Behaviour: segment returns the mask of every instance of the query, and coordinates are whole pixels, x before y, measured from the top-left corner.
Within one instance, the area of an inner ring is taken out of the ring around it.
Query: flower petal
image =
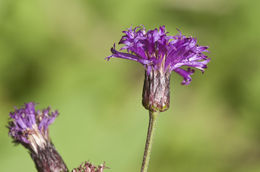
[[[114,57],[126,59],[136,61],[144,65],[150,64],[151,62],[151,60],[143,59],[142,58],[132,54],[120,52],[115,49],[115,44],[113,48],[111,48],[112,55],[105,58],[108,60],[110,60],[111,57]]]
[[[190,75],[192,75],[195,71],[193,69],[189,68],[188,67],[187,71],[181,68],[177,68],[173,70],[184,78],[183,82],[182,80],[182,85],[188,85],[191,81],[192,79]]]

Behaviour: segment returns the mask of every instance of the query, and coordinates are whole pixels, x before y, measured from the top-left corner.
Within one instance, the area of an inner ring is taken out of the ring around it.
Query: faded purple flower
[[[58,114],[58,111],[51,111],[50,107],[42,110],[36,110],[35,107],[36,103],[31,102],[23,104],[25,105],[19,109],[15,107],[15,111],[10,113],[10,119],[8,127],[9,129],[9,134],[13,139],[14,143],[21,144],[28,149],[31,156],[35,164],[36,168],[38,172],[68,172],[68,169],[62,158],[56,150],[49,137],[48,126],[54,121]]]
[[[185,37],[179,30],[179,34],[174,36],[168,36],[164,26],[159,27],[159,29],[149,30],[148,31],[142,26],[140,27],[130,28],[122,33],[124,33],[119,43],[125,45],[118,51],[116,50],[115,45],[111,48],[112,55],[105,58],[108,60],[112,57],[121,58],[136,61],[142,64],[146,68],[143,96],[143,105],[148,109],[154,111],[163,111],[168,109],[169,105],[169,81],[171,72],[174,71],[184,78],[181,84],[188,85],[191,81],[191,75],[196,71],[190,67],[196,68],[202,71],[207,67],[207,63],[211,60],[203,53],[208,51],[208,46],[199,46],[196,39],[192,37]],[[180,68],[184,66],[188,66],[187,70]],[[122,52],[122,50],[126,50],[126,52]]]
[[[50,141],[48,131],[48,126],[54,121],[58,114],[58,111],[51,111],[49,106],[47,109],[45,109],[36,111],[35,106],[36,104],[32,102],[28,102],[30,103],[25,103],[24,107],[22,107],[19,109],[15,108],[15,111],[10,113],[10,119],[11,119],[8,126],[9,130],[9,134],[14,140],[14,142],[23,144],[26,147],[33,150],[36,154],[37,153],[39,148],[44,149],[46,145],[46,144],[50,143]]]

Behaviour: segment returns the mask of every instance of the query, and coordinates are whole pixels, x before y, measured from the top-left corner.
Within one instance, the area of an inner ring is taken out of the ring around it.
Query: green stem
[[[157,112],[153,112],[149,111],[149,124],[148,129],[146,142],[145,147],[143,159],[141,170],[141,172],[147,172],[150,158],[151,155],[152,141],[155,129],[156,120],[159,113]]]

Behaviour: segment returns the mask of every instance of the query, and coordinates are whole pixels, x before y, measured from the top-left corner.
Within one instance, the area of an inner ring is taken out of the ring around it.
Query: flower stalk
[[[141,169],[141,172],[147,172],[149,164],[150,157],[151,155],[152,143],[155,130],[156,127],[157,117],[159,114],[159,112],[155,112],[149,111],[149,122],[147,135],[145,147],[143,158]]]

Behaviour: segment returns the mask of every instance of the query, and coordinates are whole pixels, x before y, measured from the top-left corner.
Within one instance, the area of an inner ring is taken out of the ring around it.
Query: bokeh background
[[[260,1],[244,0],[229,1],[223,0],[133,0],[129,1],[111,0],[0,0],[0,171],[36,171],[28,153],[22,146],[14,146],[8,136],[6,127],[9,113],[16,106],[21,106],[24,102],[33,101],[39,103],[38,108],[51,107],[60,111],[60,115],[50,129],[51,138],[70,169],[77,166],[85,159],[100,165],[104,160],[113,172],[134,172],[140,169],[148,122],[148,114],[141,104],[144,70],[141,65],[131,61],[114,59],[108,62],[103,59],[110,54],[110,49],[114,42],[118,42],[122,35],[121,31],[131,26],[144,24],[149,30],[164,24],[171,34],[177,34],[177,27],[185,34],[197,37],[200,45],[209,45],[211,61],[205,73],[196,72],[190,85],[186,86],[181,85],[182,78],[173,72],[171,80],[171,102],[170,109],[160,115],[154,142],[149,172],[260,172],[260,57],[260,15],[259,11]]]

